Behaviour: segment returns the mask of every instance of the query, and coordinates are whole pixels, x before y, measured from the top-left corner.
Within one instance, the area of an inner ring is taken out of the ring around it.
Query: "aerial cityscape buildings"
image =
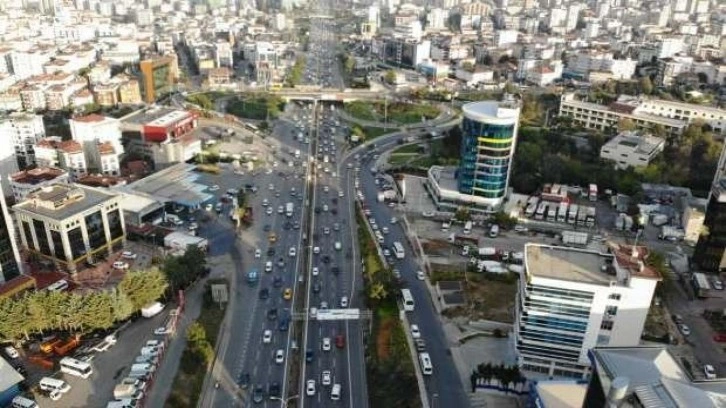
[[[726,407],[726,60],[726,4],[713,0],[369,0],[0,0],[0,407],[77,406],[118,408],[176,406],[229,407],[445,407],[522,406],[543,408],[618,407]]]

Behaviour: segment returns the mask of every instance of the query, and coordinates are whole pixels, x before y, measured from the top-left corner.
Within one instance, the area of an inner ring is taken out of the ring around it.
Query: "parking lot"
[[[65,380],[72,388],[58,400],[53,402],[45,393],[34,388],[35,398],[41,407],[101,407],[114,400],[113,395],[114,388],[128,373],[135,358],[146,341],[151,339],[162,340],[164,336],[154,336],[154,330],[163,324],[168,314],[168,307],[164,312],[149,319],[141,317],[127,324],[117,332],[117,343],[103,352],[92,351],[92,347],[102,341],[102,337],[82,341],[82,345],[76,351],[73,357],[89,359],[94,372],[86,379],[59,372],[55,373],[43,370],[32,364],[26,363],[28,370],[28,382],[37,383],[44,375]]]

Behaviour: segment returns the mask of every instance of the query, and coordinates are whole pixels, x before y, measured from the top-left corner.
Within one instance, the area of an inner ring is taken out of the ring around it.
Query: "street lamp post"
[[[299,397],[299,395],[295,395],[284,399],[280,397],[271,397],[269,398],[270,400],[279,401],[281,402],[281,408],[287,408],[289,402]]]

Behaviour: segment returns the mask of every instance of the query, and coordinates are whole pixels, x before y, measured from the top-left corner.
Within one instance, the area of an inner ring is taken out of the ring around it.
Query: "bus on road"
[[[393,245],[395,255],[397,259],[403,259],[405,256],[404,248],[400,242],[394,242]]]
[[[406,312],[410,312],[414,311],[415,303],[414,305],[414,300],[410,290],[408,289],[401,289],[402,298],[404,309]]]

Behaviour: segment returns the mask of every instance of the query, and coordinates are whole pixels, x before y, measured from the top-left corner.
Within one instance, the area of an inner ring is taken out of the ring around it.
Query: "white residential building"
[[[580,51],[568,60],[568,70],[585,78],[589,78],[591,73],[600,72],[604,71],[610,73],[612,79],[630,79],[634,74],[638,61],[629,59],[618,60],[613,58],[613,54],[608,52],[588,51]]]
[[[22,168],[35,164],[34,147],[38,141],[45,137],[45,131],[42,116],[28,113],[18,112],[3,116],[0,116],[0,152],[0,156],[5,157],[12,154],[16,161],[15,169]],[[3,191],[7,194],[6,185],[3,183]],[[3,172],[2,175],[12,174],[12,172]]]
[[[82,145],[78,142],[74,140],[63,141],[59,136],[53,136],[43,139],[37,143],[35,148],[36,162],[39,167],[56,167],[65,170],[69,173],[71,179],[74,180],[86,175],[88,171]]]
[[[653,114],[639,110],[637,101],[622,100],[609,105],[602,105],[579,100],[574,93],[562,94],[559,115],[571,117],[573,122],[589,129],[609,130],[617,127],[619,121],[623,119],[630,119],[639,129],[648,130],[657,125],[663,126],[666,132],[672,135],[680,135],[687,125],[687,121]]]
[[[48,62],[54,54],[46,50],[32,49],[33,50],[21,51],[13,51],[10,55],[10,64],[12,73],[19,79],[25,79],[35,75],[40,75],[44,73],[44,64]]]
[[[525,274],[519,281],[514,329],[517,359],[520,369],[548,376],[584,378],[589,372],[588,351],[595,346],[613,346],[624,347],[638,345],[656,286],[661,279],[657,271],[645,265],[648,254],[646,247],[621,246],[610,243],[610,253],[537,244],[526,244],[525,249]]]
[[[630,167],[636,168],[646,166],[659,154],[663,151],[665,144],[665,140],[660,138],[634,131],[624,131],[614,137],[608,141],[601,147],[600,158],[615,162],[616,168],[623,169]]]
[[[445,29],[448,21],[449,12],[440,8],[435,8],[430,10],[427,16],[427,30],[441,30]]]
[[[225,67],[232,68],[234,65],[234,60],[232,47],[230,43],[226,41],[219,41],[215,44],[215,48],[216,68]]]
[[[89,171],[112,175],[119,175],[117,167],[108,167],[109,162],[108,155],[112,154],[116,156],[116,162],[120,162],[120,156],[125,152],[121,143],[121,134],[120,121],[114,118],[106,117],[96,114],[74,118],[69,121],[73,140],[82,143]],[[105,156],[105,160],[101,159]]]

